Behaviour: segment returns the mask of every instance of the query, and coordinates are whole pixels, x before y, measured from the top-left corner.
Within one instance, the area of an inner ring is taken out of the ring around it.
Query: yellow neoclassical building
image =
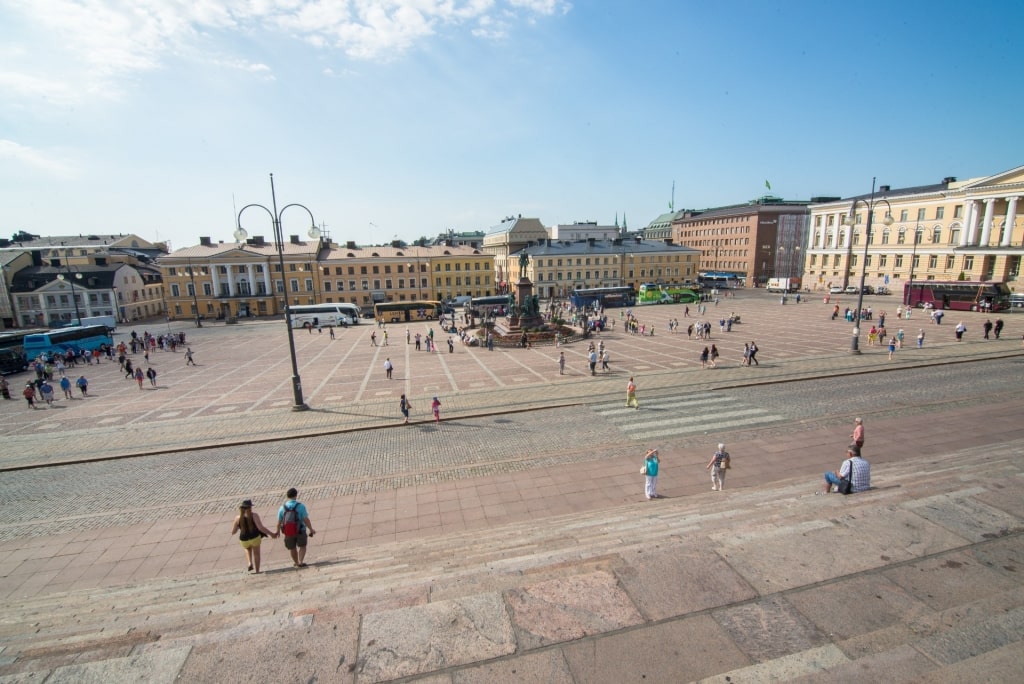
[[[1021,198],[1024,194],[1024,165],[995,175],[961,181],[949,176],[937,184],[903,188],[881,185],[875,190],[871,234],[867,234],[867,216],[870,194],[810,205],[810,231],[804,266],[804,285],[816,289],[859,284],[862,267],[866,264],[865,284],[875,287],[888,287],[895,295],[901,295],[908,280],[957,280],[1005,282],[1016,291],[1024,247],[1024,222],[1021,218]]]

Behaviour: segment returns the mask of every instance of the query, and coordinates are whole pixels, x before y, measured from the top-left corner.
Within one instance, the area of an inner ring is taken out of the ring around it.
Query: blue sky
[[[274,172],[279,207],[294,201],[306,205],[335,240],[374,243],[492,226],[508,215],[536,216],[546,224],[593,220],[606,225],[625,215],[634,230],[667,210],[674,181],[676,208],[742,203],[767,191],[791,199],[867,193],[872,177],[895,187],[988,175],[1024,164],[1019,32],[1024,9],[1012,3],[895,2],[566,2],[562,0],[227,0],[0,0],[0,235],[131,232],[181,248],[205,236],[231,241],[236,207],[271,202],[268,174]],[[251,210],[242,217],[249,235],[272,235],[269,217]],[[309,217],[292,208],[283,214],[285,234],[305,234]]]

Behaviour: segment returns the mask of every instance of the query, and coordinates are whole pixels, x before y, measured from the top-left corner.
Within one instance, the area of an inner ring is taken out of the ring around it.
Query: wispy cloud
[[[242,56],[211,55],[208,49],[218,35],[261,32],[282,33],[327,51],[337,51],[354,60],[387,61],[395,59],[441,30],[463,30],[477,38],[494,40],[506,37],[515,23],[568,12],[572,4],[563,0],[191,0],[0,0],[11,10],[19,28],[9,29],[8,53],[24,55],[9,66],[3,82],[16,84],[15,93],[50,92],[50,98],[67,100],[87,92],[116,95],[120,81],[135,74],[161,68],[169,55],[187,55],[221,67],[243,69],[263,78],[272,78],[270,67]]]
[[[77,170],[73,165],[51,153],[46,153],[36,149],[22,145],[10,140],[0,139],[0,160],[10,160],[21,170],[27,169],[43,171],[50,176],[65,179],[74,178],[77,174]]]

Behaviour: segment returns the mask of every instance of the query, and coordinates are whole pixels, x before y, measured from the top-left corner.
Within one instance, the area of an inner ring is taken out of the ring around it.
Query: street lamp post
[[[198,304],[196,286],[194,276],[194,271],[190,258],[187,260],[188,264],[188,268],[187,272],[190,278],[193,302],[194,307],[195,323],[197,328],[201,328],[202,326]]]
[[[72,273],[66,250],[64,264],[67,275],[63,274],[58,274],[57,279],[63,282],[67,280],[71,289],[71,296],[75,311],[75,318],[78,325],[81,325],[81,318],[77,300],[75,293],[74,282],[75,279],[81,280],[83,276],[80,272],[76,272]]]
[[[908,285],[904,304],[909,305],[912,300],[912,293],[917,244],[922,234],[921,225],[916,225],[912,239],[912,252],[909,271]],[[901,232],[905,232],[904,228]]]
[[[873,178],[870,200],[866,202],[861,198],[855,199],[851,207],[850,212],[844,223],[852,231],[857,222],[855,213],[858,202],[864,203],[868,210],[865,234],[865,242],[858,294],[858,300],[854,319],[855,325],[852,332],[851,347],[851,353],[857,354],[861,353],[859,347],[859,339],[861,315],[862,310],[868,251],[871,240],[871,232],[874,208],[877,203],[885,203],[887,211],[883,221],[884,225],[891,226],[893,222],[891,206],[887,200],[879,198],[876,203],[875,196],[876,178]]]
[[[257,203],[248,204],[239,211],[236,220],[237,227],[234,236],[237,240],[242,241],[246,239],[248,234],[241,226],[240,220],[243,213],[251,207],[257,207],[266,211],[272,220],[282,281],[284,284],[285,272],[283,237],[281,217],[284,211],[291,207],[298,207],[306,211],[311,220],[311,227],[308,232],[309,237],[319,240],[320,232],[311,211],[302,204],[295,203],[287,204],[278,211],[273,177],[270,173],[270,180],[273,210]],[[298,370],[294,338],[290,318],[290,308],[288,304],[287,287],[284,291],[285,311],[284,321],[286,326],[292,371],[293,401],[292,411],[304,411],[309,409],[303,399],[301,381]]]

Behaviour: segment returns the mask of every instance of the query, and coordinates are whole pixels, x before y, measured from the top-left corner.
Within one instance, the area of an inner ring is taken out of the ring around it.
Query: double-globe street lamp
[[[884,203],[887,208],[883,221],[883,225],[890,226],[894,223],[891,206],[887,200],[883,198],[875,199],[876,178],[873,178],[870,200],[866,201],[862,198],[855,198],[849,213],[843,223],[852,231],[857,222],[855,211],[858,203],[864,203],[868,210],[865,232],[865,242],[858,294],[858,301],[854,316],[855,325],[852,332],[851,353],[857,354],[861,353],[859,347],[859,340],[861,316],[862,311],[868,253],[868,249],[871,241],[871,232],[874,210],[876,203]]]
[[[248,204],[239,210],[236,220],[236,229],[234,236],[239,242],[243,241],[248,237],[248,233],[241,226],[241,216],[248,208],[257,207],[266,211],[272,220],[275,241],[277,249],[285,307],[284,320],[287,331],[292,372],[293,402],[292,411],[306,411],[309,407],[304,403],[300,378],[298,370],[294,338],[290,318],[290,308],[288,301],[287,289],[284,285],[285,272],[283,232],[281,222],[281,217],[284,211],[291,207],[298,207],[306,211],[311,220],[311,227],[308,232],[309,237],[319,240],[321,232],[317,227],[312,212],[302,204],[295,203],[287,204],[278,211],[273,176],[271,172],[270,180],[272,199],[272,209],[257,203]]]

